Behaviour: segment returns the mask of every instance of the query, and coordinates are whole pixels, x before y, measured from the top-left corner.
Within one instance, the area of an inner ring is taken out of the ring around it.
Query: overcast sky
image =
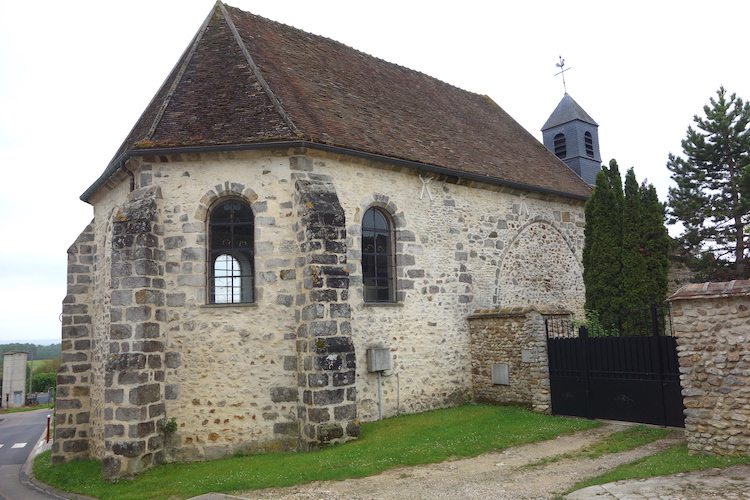
[[[364,2],[334,0],[296,1],[227,0],[229,5],[341,42],[371,55],[417,70],[467,90],[489,96],[540,141],[540,129],[564,94],[556,65],[559,54],[565,58],[567,91],[598,123],[603,163],[616,157],[622,171],[635,166],[636,175],[655,184],[663,202],[670,182],[666,164],[668,152],[678,153],[688,125],[721,85],[750,100],[750,76],[746,27],[750,14],[750,1],[642,1],[620,2],[465,0],[461,2],[409,0]],[[40,0],[29,2],[0,0],[0,241],[0,343],[59,341],[61,303],[66,291],[66,251],[93,216],[92,208],[78,198],[99,176],[214,5],[212,0],[126,0],[120,2]]]

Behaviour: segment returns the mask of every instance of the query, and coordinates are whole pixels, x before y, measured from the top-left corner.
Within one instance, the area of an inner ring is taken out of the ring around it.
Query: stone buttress
[[[344,442],[359,437],[359,424],[357,420],[355,379],[356,371],[356,358],[351,335],[348,272],[346,268],[346,242],[345,215],[329,177],[311,174],[295,174],[297,227],[297,237],[301,253],[296,265],[300,278],[296,302],[298,327],[297,336],[300,436],[300,448],[304,450],[314,449],[328,443]],[[296,157],[298,161],[311,161],[307,158]]]
[[[165,345],[164,272],[165,253],[163,247],[158,204],[161,200],[161,189],[152,187],[133,191],[124,205],[114,218],[112,232],[111,289],[111,322],[109,332],[109,355],[105,363],[104,386],[104,454],[101,469],[106,480],[136,474],[165,460],[160,425],[165,418],[164,387],[165,383],[164,358]]]
[[[57,377],[57,390],[52,464],[60,464],[72,460],[89,458],[89,426],[91,415],[91,370],[92,324],[90,306],[93,283],[94,231],[92,222],[81,234],[68,250],[68,277],[67,294],[63,302],[62,323],[62,345],[61,364]]]

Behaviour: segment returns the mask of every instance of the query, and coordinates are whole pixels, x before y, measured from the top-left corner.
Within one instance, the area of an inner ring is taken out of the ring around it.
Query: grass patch
[[[683,444],[668,449],[660,453],[639,459],[630,463],[622,465],[611,471],[600,476],[582,481],[573,486],[567,493],[590,486],[622,480],[638,478],[646,478],[717,467],[726,467],[739,464],[750,463],[750,456],[724,457],[700,455],[689,455],[687,445]]]
[[[606,454],[610,454],[630,450],[663,438],[670,432],[670,430],[650,427],[642,425],[638,425],[621,431],[615,432],[592,444],[584,448],[580,453],[581,456],[593,459]]]
[[[269,454],[229,458],[203,463],[166,464],[143,473],[133,480],[108,483],[101,479],[101,463],[97,461],[80,461],[51,467],[49,451],[36,458],[34,472],[38,479],[60,489],[103,499],[132,500],[163,499],[176,500],[211,492],[227,493],[272,487],[280,487],[322,480],[337,480],[369,476],[397,466],[408,466],[438,462],[453,458],[469,457],[522,444],[550,439],[560,435],[594,427],[602,424],[593,421],[536,414],[520,408],[477,405],[468,405],[460,407],[433,411],[362,424],[359,440],[309,453]]]
[[[568,453],[546,458],[537,462],[528,464],[524,467],[538,467],[564,459],[583,457],[587,458],[594,459],[606,454],[610,454],[630,450],[663,438],[671,431],[665,429],[649,427],[643,425],[639,425],[624,430],[612,433],[604,437],[600,440],[574,453]]]
[[[33,411],[46,408],[50,409],[54,407],[54,403],[48,403],[50,404],[45,404],[33,406],[15,408],[7,409],[0,410],[0,414],[18,413],[19,412]]]

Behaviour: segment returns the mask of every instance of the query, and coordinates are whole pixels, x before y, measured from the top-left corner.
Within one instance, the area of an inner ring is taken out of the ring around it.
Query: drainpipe
[[[389,377],[395,374],[392,370],[390,374],[385,375],[384,370],[380,370],[382,371],[378,371],[378,391],[379,413],[379,420],[382,420],[382,385],[381,380],[382,382],[382,377]],[[397,397],[397,413],[399,412],[398,407],[399,403]],[[396,388],[399,389],[401,388]]]

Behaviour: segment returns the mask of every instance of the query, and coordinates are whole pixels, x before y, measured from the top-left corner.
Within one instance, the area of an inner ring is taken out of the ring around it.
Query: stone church
[[[473,400],[468,317],[475,310],[538,306],[581,313],[584,299],[581,258],[584,236],[584,204],[592,188],[487,96],[467,92],[426,75],[368,55],[336,42],[217,3],[104,172],[80,198],[93,207],[93,219],[68,250],[68,293],[63,302],[62,363],[59,374],[53,463],[91,457],[102,460],[104,478],[126,477],[166,460],[207,460],[241,452],[304,450],[357,438],[360,422],[465,403]]]

